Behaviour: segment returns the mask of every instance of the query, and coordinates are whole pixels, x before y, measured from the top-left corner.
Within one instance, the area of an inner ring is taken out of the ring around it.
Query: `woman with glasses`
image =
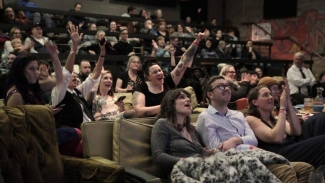
[[[117,92],[131,92],[137,86],[143,83],[144,82],[144,78],[143,73],[141,70],[141,61],[139,57],[137,56],[131,56],[128,61],[127,66],[126,72],[124,72],[117,78],[115,90]]]
[[[4,45],[4,49],[1,57],[3,61],[5,61],[6,62],[8,58],[10,52],[14,52],[14,50],[11,41],[14,39],[18,39],[22,40],[22,34],[20,28],[16,27],[14,27],[10,30],[9,37],[10,40],[6,41]],[[26,45],[23,49],[19,50],[19,52],[29,51],[34,45],[34,43],[33,42],[29,42],[31,43]]]
[[[158,63],[156,59],[147,60],[143,65],[143,69],[145,77],[147,81],[135,88],[133,95],[133,106],[135,111],[137,115],[141,117],[152,116],[156,115],[160,110],[160,105],[163,98],[169,89],[177,88],[176,87],[180,82],[180,81],[183,76],[186,69],[191,66],[193,59],[195,53],[199,43],[204,37],[206,33],[198,33],[194,41],[191,45],[182,56],[176,67],[175,67],[167,77],[165,77],[163,71]]]
[[[221,76],[225,76],[224,77],[228,83],[231,89],[231,97],[229,105],[228,107],[231,109],[236,109],[236,104],[230,102],[235,102],[237,100],[241,98],[245,98],[247,95],[249,87],[250,75],[245,73],[245,74],[242,75],[241,80],[240,82],[237,82],[236,77],[236,73],[235,68],[231,65],[226,65],[221,69],[220,74]]]

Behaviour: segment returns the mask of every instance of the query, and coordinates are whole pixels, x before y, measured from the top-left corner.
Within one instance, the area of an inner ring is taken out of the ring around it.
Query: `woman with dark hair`
[[[193,31],[192,31],[190,27],[187,26],[184,28],[183,24],[177,24],[177,32],[175,32],[171,35],[177,37],[195,37],[195,35]]]
[[[151,146],[154,164],[155,163],[163,166],[169,175],[173,167],[178,161],[187,157],[195,156],[200,157],[207,157],[215,153],[216,149],[212,149],[208,150],[205,148],[203,148],[200,137],[194,126],[190,122],[190,115],[192,111],[191,105],[190,94],[186,90],[182,89],[175,89],[167,92],[163,99],[161,103],[161,109],[157,117],[157,120],[153,128],[151,138]]]
[[[198,33],[194,41],[191,45],[182,56],[178,64],[177,65],[166,78],[158,62],[154,59],[149,60],[143,64],[143,69],[145,77],[148,80],[137,87],[136,86],[133,96],[133,105],[134,109],[138,116],[142,117],[145,116],[153,116],[157,114],[160,110],[160,104],[163,98],[169,89],[175,88],[179,83],[184,74],[185,71],[192,63],[195,52],[200,41],[204,38],[205,34],[203,33]]]
[[[116,118],[117,117],[123,117],[127,118],[131,117],[135,117],[135,113],[134,110],[125,111],[124,107],[124,103],[123,100],[118,100],[114,95],[114,91],[112,87],[113,83],[112,73],[108,70],[103,72],[96,92],[96,95],[93,101],[92,108],[92,113],[96,121],[97,120],[112,120]]]
[[[219,58],[217,54],[211,41],[212,40],[206,39],[208,40],[205,40],[204,48],[201,51],[199,55],[198,53],[198,57],[203,58]]]
[[[251,90],[248,97],[249,107],[246,115],[246,119],[250,126],[253,130],[258,140],[258,147],[268,151],[274,152],[279,154],[291,161],[301,161],[306,162],[312,165],[316,168],[325,163],[325,127],[324,123],[325,117],[321,114],[312,116],[301,126],[295,111],[290,100],[290,92],[288,83],[286,79],[280,99],[280,109],[277,118],[272,114],[274,107],[274,99],[270,90],[265,86],[259,86]]]
[[[166,42],[169,42],[169,32],[167,30],[167,25],[165,21],[161,21],[158,23],[157,30],[158,36],[163,36],[165,38]]]
[[[56,52],[57,46],[49,42],[45,43],[47,51],[50,53],[52,59],[56,75],[56,78],[51,80],[47,80],[41,83],[39,82],[38,77],[39,77],[38,62],[37,63],[38,58],[34,55],[30,54],[22,54],[16,57],[12,64],[10,71],[9,71],[5,89],[6,97],[4,101],[7,106],[21,105],[30,104],[44,104],[42,97],[43,92],[51,90],[56,84],[63,80],[63,78],[60,61]]]

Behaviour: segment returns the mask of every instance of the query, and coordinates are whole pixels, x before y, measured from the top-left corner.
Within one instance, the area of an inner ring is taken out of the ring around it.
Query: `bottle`
[[[318,87],[316,88],[317,90],[317,95],[314,99],[314,105],[323,105],[324,103],[323,99],[322,92],[324,89],[322,87]]]

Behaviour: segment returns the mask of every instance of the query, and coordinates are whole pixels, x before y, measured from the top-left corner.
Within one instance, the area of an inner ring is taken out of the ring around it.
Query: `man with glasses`
[[[128,41],[128,31],[127,29],[123,29],[120,31],[120,35],[119,42],[114,45],[113,47],[119,55],[124,55],[131,56],[135,55],[135,53],[133,47]]]
[[[231,97],[231,91],[227,82],[223,76],[213,76],[208,80],[205,93],[210,104],[207,110],[202,112],[199,116],[197,121],[196,128],[200,135],[204,145],[207,149],[216,148],[220,151],[224,152],[232,148],[239,150],[262,150],[256,147],[258,142],[253,132],[242,113],[238,111],[228,109],[227,106]],[[269,170],[283,182],[308,182],[309,172],[314,169],[311,165],[301,162],[294,162],[289,165],[283,164],[272,164],[266,165]]]

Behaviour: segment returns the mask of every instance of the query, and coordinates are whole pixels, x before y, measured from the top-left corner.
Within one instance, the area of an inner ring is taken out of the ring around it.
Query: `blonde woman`
[[[137,56],[131,56],[128,61],[126,71],[120,74],[120,75],[117,79],[115,88],[116,92],[129,92],[133,91],[133,88],[143,83],[144,81],[144,76],[142,71],[141,70],[141,61],[139,57]]]

